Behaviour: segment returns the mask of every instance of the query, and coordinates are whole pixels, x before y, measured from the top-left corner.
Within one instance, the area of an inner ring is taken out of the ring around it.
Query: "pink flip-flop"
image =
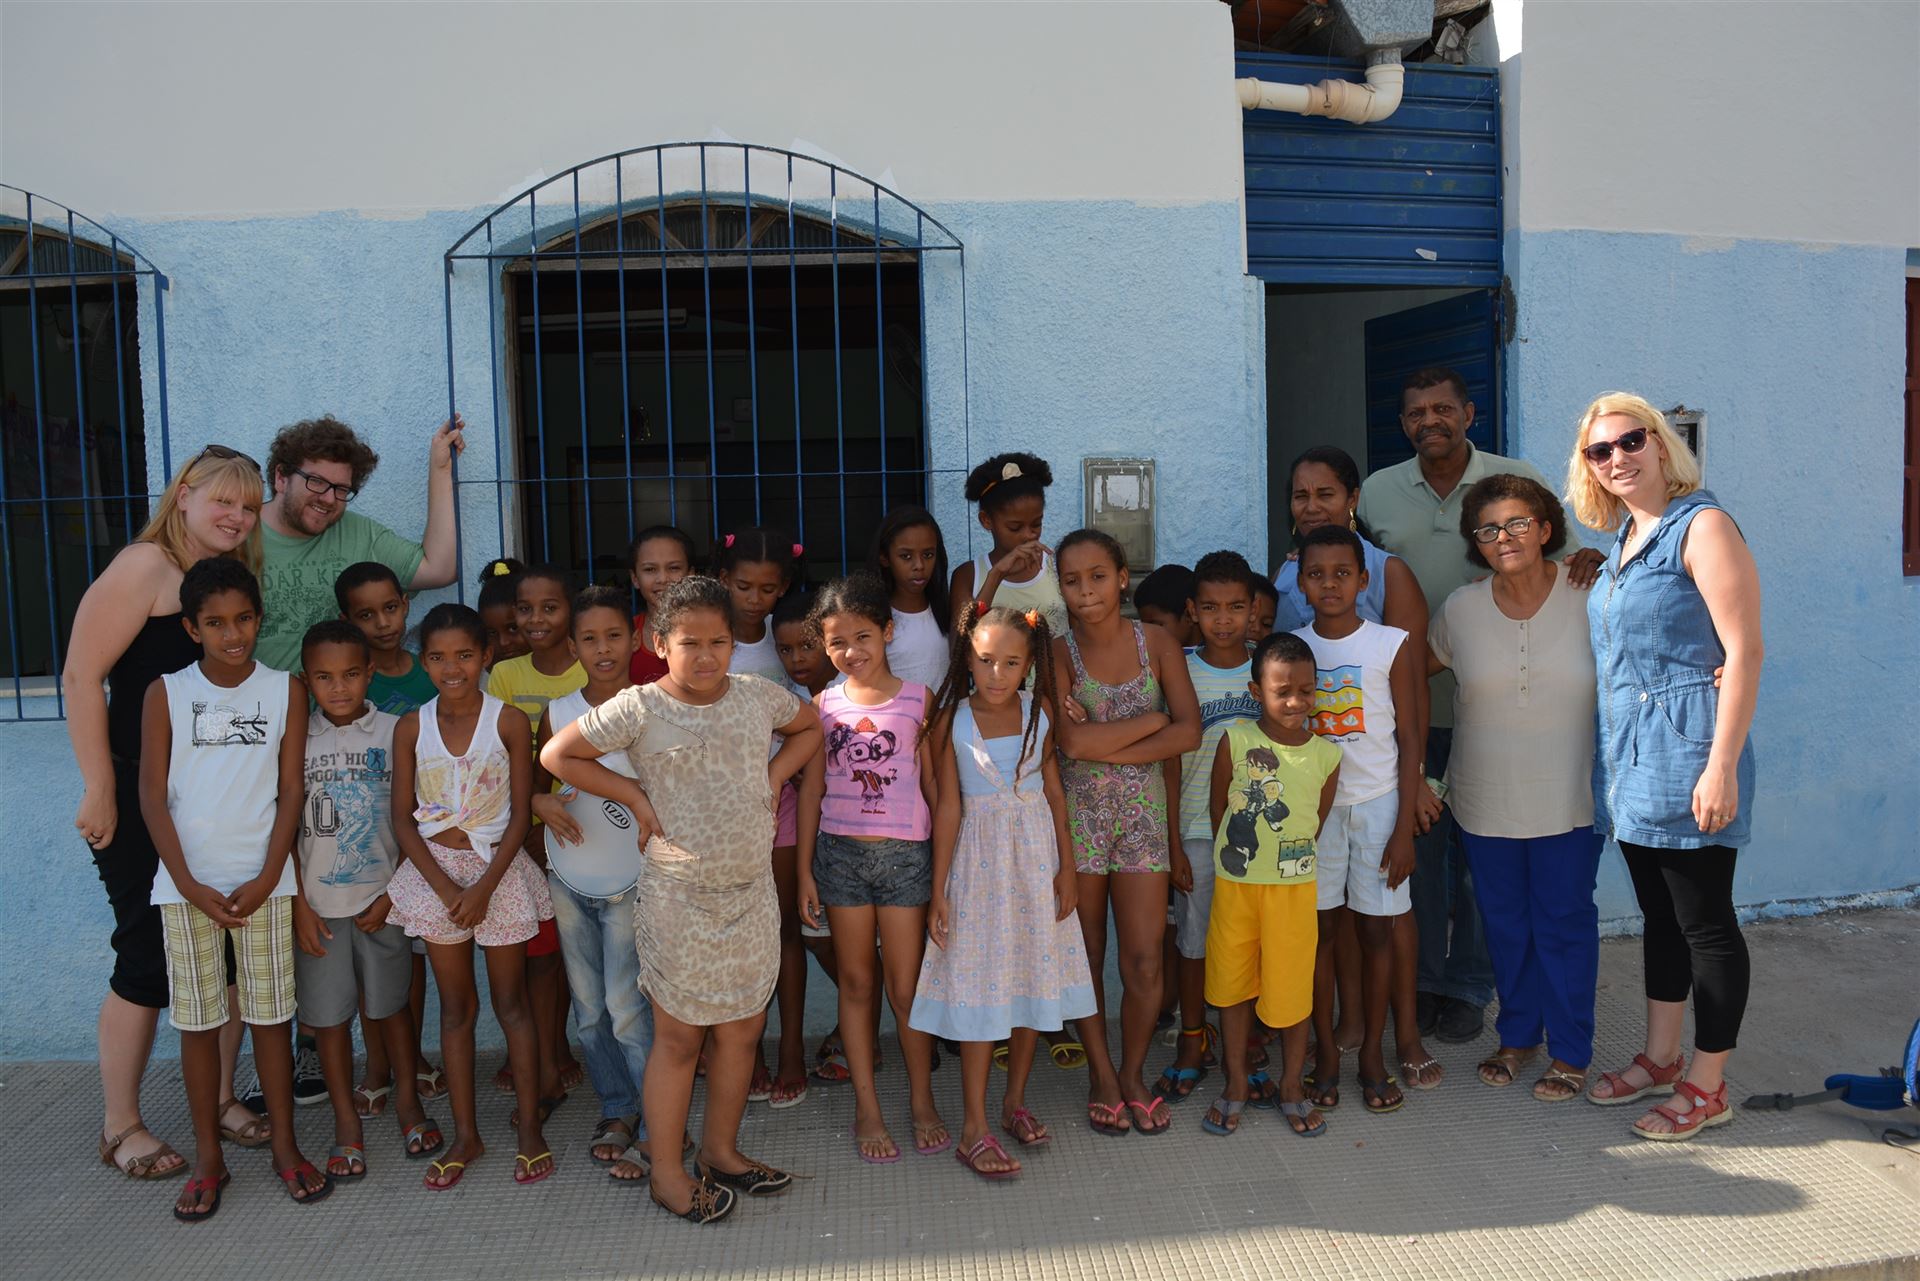
[[[989,1134],[983,1136],[972,1145],[956,1153],[956,1159],[979,1177],[991,1181],[1003,1181],[1015,1178],[1021,1173],[1020,1168],[990,1171],[980,1168],[978,1162],[990,1152],[1003,1160],[1013,1160],[995,1137]]]

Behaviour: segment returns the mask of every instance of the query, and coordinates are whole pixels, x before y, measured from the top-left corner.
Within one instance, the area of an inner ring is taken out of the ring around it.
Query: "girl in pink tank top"
[[[930,1094],[933,1038],[908,1026],[921,961],[932,882],[930,775],[920,741],[930,700],[928,688],[892,675],[886,655],[894,624],[888,590],[875,575],[862,573],[829,585],[819,595],[809,617],[820,630],[828,657],[847,680],[816,696],[826,742],[803,778],[799,898],[803,919],[818,926],[823,909],[831,930],[840,984],[840,1029],[856,1098],[855,1141],[859,1157],[871,1163],[891,1163],[901,1156],[883,1118],[874,1085],[875,1013],[871,1000],[849,994],[875,991],[877,940],[909,1077],[915,1150],[925,1154],[943,1151],[953,1143]]]

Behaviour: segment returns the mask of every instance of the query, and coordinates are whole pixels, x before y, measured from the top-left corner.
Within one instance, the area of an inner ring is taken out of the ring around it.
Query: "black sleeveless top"
[[[181,612],[150,617],[108,673],[108,730],[110,751],[115,758],[133,762],[140,757],[144,697],[150,684],[162,675],[180,671],[201,657],[201,647],[186,633]]]

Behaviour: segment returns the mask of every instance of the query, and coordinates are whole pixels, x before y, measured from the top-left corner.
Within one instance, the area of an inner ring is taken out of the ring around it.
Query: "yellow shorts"
[[[226,930],[190,903],[160,904],[164,933],[166,965],[171,994],[171,1022],[182,1031],[207,1031],[224,1025],[229,1017],[224,949]],[[292,1020],[296,1009],[291,895],[269,898],[240,928],[232,930],[240,1015],[244,1023],[267,1026]]]
[[[1311,1016],[1317,931],[1316,885],[1312,880],[1286,884],[1255,884],[1217,877],[1206,941],[1205,997],[1209,1004],[1223,1008],[1257,998],[1255,1013],[1268,1027],[1288,1028]]]

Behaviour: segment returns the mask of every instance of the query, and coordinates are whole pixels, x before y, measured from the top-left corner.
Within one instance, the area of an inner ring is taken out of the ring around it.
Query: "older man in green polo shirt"
[[[1415,451],[1415,458],[1373,474],[1363,487],[1357,513],[1383,549],[1402,558],[1413,572],[1433,614],[1453,591],[1486,573],[1469,560],[1460,527],[1462,501],[1473,484],[1487,474],[1513,473],[1549,484],[1533,465],[1474,448],[1467,436],[1476,414],[1464,380],[1455,370],[1437,367],[1412,373],[1403,383],[1401,425]],[[1491,966],[1464,855],[1457,844],[1450,812],[1416,842],[1416,866],[1412,881],[1413,910],[1420,937],[1418,981],[1421,1031],[1445,1041],[1464,1042],[1479,1036],[1493,991]],[[1429,776],[1443,777],[1451,749],[1454,679],[1449,671],[1432,679],[1426,765]],[[1594,581],[1604,556],[1571,540],[1564,556],[1570,584],[1584,588]]]

